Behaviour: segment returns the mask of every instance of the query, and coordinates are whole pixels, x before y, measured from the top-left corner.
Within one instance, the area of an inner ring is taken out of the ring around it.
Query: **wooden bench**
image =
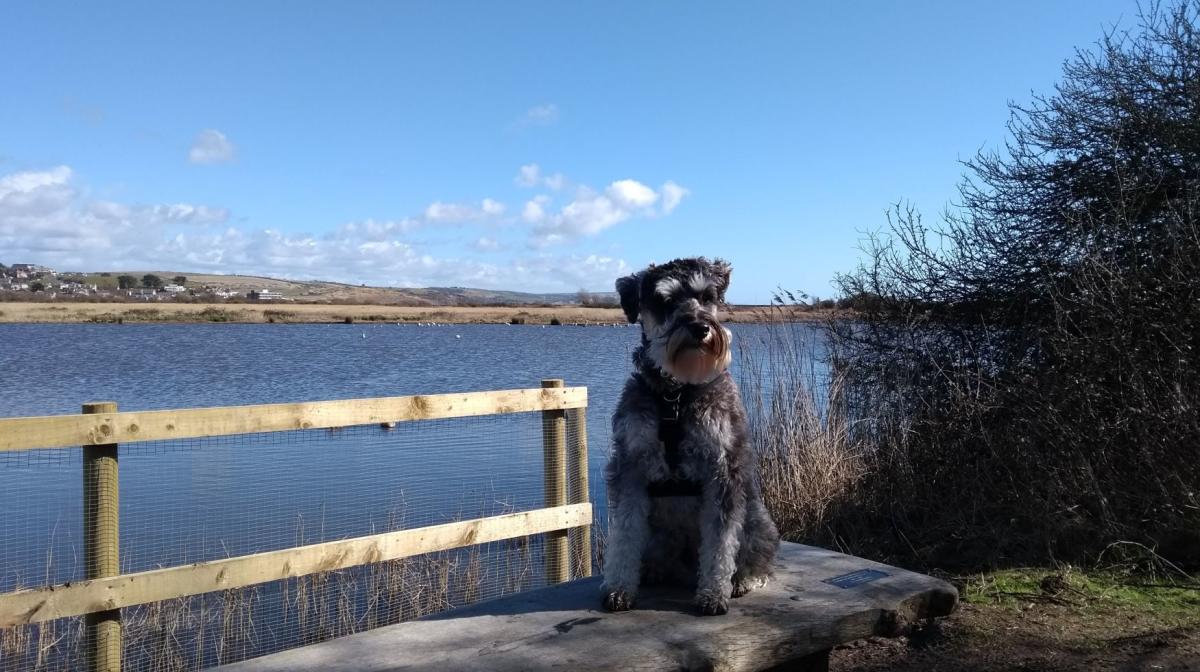
[[[365,632],[222,667],[223,672],[358,672],[410,670],[513,672],[531,670],[601,671],[606,670],[825,670],[831,647],[872,636],[899,636],[919,620],[949,615],[957,605],[957,590],[942,580],[811,546],[783,543],[778,557],[775,578],[768,586],[732,602],[728,615],[703,618],[692,613],[690,594],[680,591],[644,591],[634,611],[610,614],[600,607],[600,577],[584,579],[460,608],[422,619]]]

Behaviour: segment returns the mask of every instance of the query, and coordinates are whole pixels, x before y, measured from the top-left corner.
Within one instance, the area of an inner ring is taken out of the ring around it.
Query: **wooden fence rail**
[[[84,414],[0,419],[0,452],[83,446],[85,580],[0,594],[0,629],[84,614],[87,619],[86,657],[89,669],[119,672],[121,665],[120,608],[314,574],[537,534],[546,535],[546,581],[552,583],[568,580],[573,567],[577,576],[590,576],[590,528],[593,510],[588,500],[586,421],[587,391],[585,387],[565,387],[560,379],[548,379],[541,388],[351,400],[119,413],[115,404],[106,401],[84,405]],[[542,415],[546,508],[346,539],[124,575],[118,573],[118,445],[122,443],[322,428],[539,411]]]
[[[583,387],[557,387],[479,392],[244,406],[132,412],[48,416],[0,419],[0,452],[221,436],[240,434],[342,427],[367,424],[584,408],[587,404],[587,389]]]
[[[577,504],[488,517],[322,543],[212,561],[95,579],[10,593],[0,598],[0,628],[117,609],[125,607],[337,570],[540,533],[546,533],[591,524],[591,504]]]

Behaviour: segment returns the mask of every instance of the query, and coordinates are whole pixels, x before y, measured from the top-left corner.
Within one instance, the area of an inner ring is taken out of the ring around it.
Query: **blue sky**
[[[457,285],[541,291],[607,290],[617,276],[656,261],[699,254],[725,257],[734,264],[733,301],[766,302],[777,286],[830,296],[833,274],[854,268],[863,232],[884,227],[888,205],[905,199],[932,217],[951,202],[964,158],[1003,143],[1007,102],[1050,90],[1074,47],[1089,47],[1108,26],[1135,27],[1133,1],[1091,0],[1084,2],[563,3],[409,2],[9,3],[0,26],[0,263],[43,263],[74,270],[136,269],[257,274],[399,286]]]

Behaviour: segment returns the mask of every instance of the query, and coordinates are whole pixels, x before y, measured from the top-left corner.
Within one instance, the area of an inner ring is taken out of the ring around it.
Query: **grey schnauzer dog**
[[[604,572],[604,605],[613,612],[632,608],[641,583],[681,583],[694,587],[696,608],[702,615],[726,614],[730,597],[739,597],[767,582],[780,537],[763,504],[743,406],[736,386],[727,369],[731,358],[731,333],[718,322],[718,308],[723,305],[732,269],[726,261],[698,258],[674,260],[616,280],[622,308],[631,324],[641,320],[642,340],[633,357],[635,370],[625,386],[612,422],[613,451],[606,469],[610,525]]]

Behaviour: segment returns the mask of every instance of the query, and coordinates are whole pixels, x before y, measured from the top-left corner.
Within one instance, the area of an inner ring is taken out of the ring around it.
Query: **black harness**
[[[698,482],[673,476],[682,460],[680,446],[682,439],[681,414],[683,402],[683,388],[678,388],[672,394],[656,395],[659,425],[658,430],[658,438],[664,452],[664,458],[672,477],[668,479],[649,483],[647,488],[649,497],[660,497],[697,496],[702,495],[702,485]]]

